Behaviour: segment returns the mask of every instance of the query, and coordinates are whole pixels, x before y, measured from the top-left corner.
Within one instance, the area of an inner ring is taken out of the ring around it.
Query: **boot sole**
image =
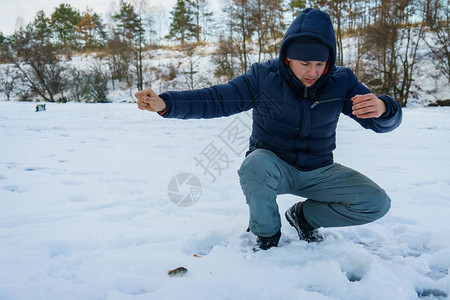
[[[290,210],[287,210],[285,213],[285,217],[289,224],[296,229],[297,232],[300,239],[300,230],[297,225],[295,221],[294,220],[293,216],[291,215]]]
[[[305,241],[309,243],[313,242],[317,243],[322,242],[324,238],[321,235],[313,240],[309,240],[303,237],[302,237],[301,233],[302,231],[299,227],[297,222],[295,222],[294,218],[290,212],[290,209],[285,212],[285,217],[289,224],[295,228],[298,234],[299,239]]]

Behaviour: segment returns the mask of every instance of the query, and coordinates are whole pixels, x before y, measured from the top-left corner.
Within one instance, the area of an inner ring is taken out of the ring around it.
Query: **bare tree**
[[[431,42],[425,38],[424,40],[431,52],[432,56],[437,63],[435,66],[445,74],[450,83],[450,36],[449,1],[441,0],[426,0],[424,9],[425,15],[425,21],[432,35]]]
[[[409,97],[413,80],[413,73],[415,65],[417,61],[417,52],[420,40],[423,36],[423,23],[415,24],[414,19],[421,16],[416,14],[419,11],[415,0],[402,0],[398,1],[388,0],[380,0],[373,16],[375,22],[364,29],[364,43],[366,55],[366,63],[365,67],[360,69],[359,76],[373,88],[375,92],[392,94],[402,106],[406,105]]]
[[[284,33],[285,27],[283,15],[284,11],[282,0],[253,0],[252,20],[254,24],[258,47],[258,61],[261,61],[263,53],[269,53],[273,56],[277,56]]]
[[[113,88],[115,90],[115,81],[126,82],[128,87],[132,86],[132,80],[129,69],[133,59],[132,54],[127,43],[119,39],[119,37],[115,34],[109,39],[106,47],[107,51],[108,61]]]
[[[342,0],[327,1],[323,0],[318,0],[313,3],[320,8],[327,11],[332,19],[334,23],[335,27],[335,31],[337,46],[337,53],[336,62],[338,65],[342,65],[344,60],[343,38],[344,36],[344,24],[348,14],[349,2],[352,1]]]
[[[75,68],[71,69],[71,76],[76,84],[72,85],[68,92],[70,96],[74,101],[81,102],[83,101],[88,102],[103,103],[107,102],[107,94],[108,90],[107,86],[108,82],[108,76],[103,65],[101,60],[99,60],[87,70],[80,70]]]
[[[236,76],[238,72],[236,65],[236,61],[238,56],[236,50],[233,46],[232,41],[230,37],[226,37],[220,36],[219,40],[218,45],[213,56],[213,60],[216,66],[214,74],[216,77],[220,78],[225,82],[230,80]]]
[[[0,65],[0,93],[2,93],[6,95],[8,101],[9,101],[14,90],[16,86],[19,77],[17,73],[17,69],[12,66],[13,65],[7,64],[3,64],[5,65]]]
[[[239,69],[239,53],[235,44],[234,38],[236,23],[234,19],[234,13],[231,1],[222,7],[224,15],[224,22],[220,23],[221,29],[219,37],[218,45],[213,55],[213,62],[215,63],[216,67],[214,75],[222,81],[228,81],[235,77]]]
[[[291,0],[289,3],[289,7],[291,11],[293,18],[295,18],[301,11],[302,10],[306,8],[306,0]]]
[[[32,91],[41,96],[44,100],[54,102],[57,96],[64,98],[64,91],[67,87],[68,83],[68,71],[64,63],[59,60],[55,46],[51,43],[49,35],[45,35],[36,28],[36,18],[34,23],[28,25],[25,29],[15,33],[14,38],[8,48],[9,57],[29,85]]]
[[[230,15],[230,20],[232,28],[233,35],[232,36],[236,48],[239,55],[240,63],[240,73],[246,72],[250,64],[249,61],[249,57],[251,46],[251,38],[255,30],[255,24],[252,19],[253,8],[251,0],[232,0],[229,7]]]

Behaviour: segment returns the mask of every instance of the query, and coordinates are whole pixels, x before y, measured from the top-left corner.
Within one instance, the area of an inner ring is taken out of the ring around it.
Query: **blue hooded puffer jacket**
[[[248,154],[258,148],[270,150],[297,169],[304,171],[312,170],[331,164],[333,160],[332,152],[335,148],[335,133],[338,120],[341,113],[351,117],[363,126],[377,132],[390,132],[401,124],[401,108],[394,99],[386,95],[377,96],[386,103],[387,112],[379,118],[359,119],[352,114],[352,96],[371,93],[369,89],[359,82],[351,70],[344,67],[335,67],[336,53],[336,41],[330,18],[327,13],[314,9],[303,10],[289,27],[282,42],[279,58],[263,63],[255,63],[245,74],[232,79],[229,83],[198,90],[175,92],[166,92],[159,95],[167,104],[167,110],[163,117],[170,118],[212,118],[226,116],[253,109],[253,126]],[[300,35],[319,39],[330,48],[330,58],[328,62],[328,72],[320,77],[311,87],[307,88],[296,77],[285,63],[284,52],[288,43]]]

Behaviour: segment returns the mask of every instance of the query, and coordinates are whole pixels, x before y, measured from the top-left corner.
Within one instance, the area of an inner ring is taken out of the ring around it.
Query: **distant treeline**
[[[106,102],[108,89],[117,85],[143,89],[145,84],[143,62],[146,54],[158,48],[174,44],[185,52],[187,56],[192,56],[197,45],[207,42],[217,44],[214,56],[215,69],[214,76],[225,81],[246,71],[253,62],[276,57],[285,31],[295,16],[305,7],[314,7],[327,11],[333,20],[337,41],[337,64],[343,64],[347,55],[343,39],[351,37],[356,49],[352,54],[352,67],[359,78],[375,92],[392,94],[403,106],[407,103],[414,80],[413,71],[419,59],[419,45],[426,45],[427,55],[432,57],[436,68],[450,81],[449,10],[448,0],[337,0],[333,1],[277,0],[231,0],[222,5],[222,14],[214,15],[207,0],[178,0],[171,11],[169,33],[163,37],[159,36],[162,16],[152,13],[147,0],[129,2],[122,0],[108,22],[89,8],[82,13],[68,4],[60,4],[49,17],[42,11],[37,12],[34,20],[8,37],[0,33],[0,62],[4,64],[0,78],[0,91],[9,99],[13,93],[19,94],[22,100],[41,98],[46,101],[63,101],[67,100]],[[94,54],[97,61],[87,70],[67,68],[67,63],[72,57],[81,54]],[[190,88],[197,87],[193,81]]]

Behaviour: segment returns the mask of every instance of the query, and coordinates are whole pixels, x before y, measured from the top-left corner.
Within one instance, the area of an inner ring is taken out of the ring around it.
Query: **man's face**
[[[292,71],[301,82],[307,87],[312,86],[322,75],[324,71],[326,66],[326,62],[320,61],[301,61],[287,58],[290,67]]]

